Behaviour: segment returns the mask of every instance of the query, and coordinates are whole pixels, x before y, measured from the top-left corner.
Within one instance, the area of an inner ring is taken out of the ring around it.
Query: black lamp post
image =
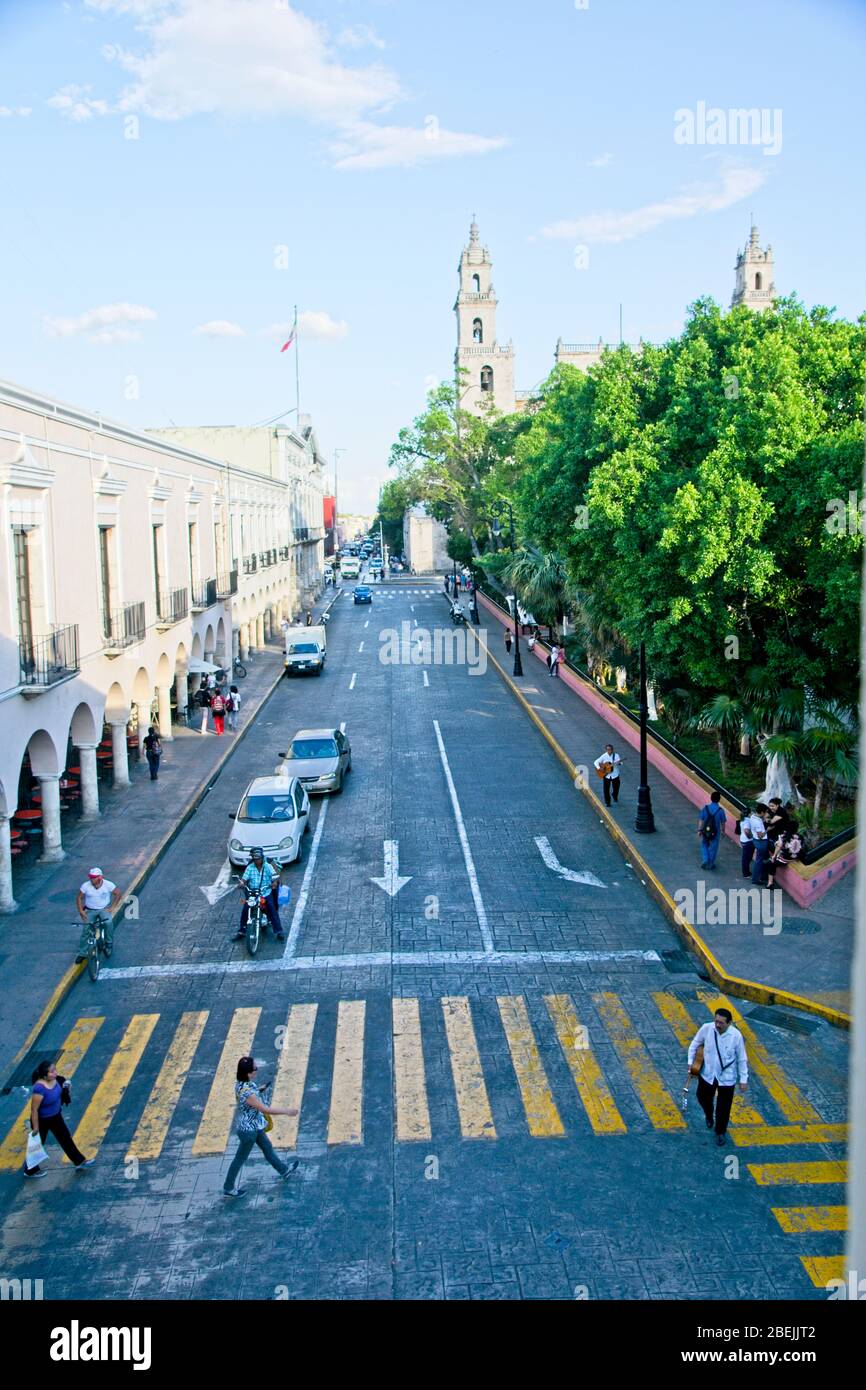
[[[502,509],[507,508],[509,523],[509,547],[513,555],[515,548],[515,543],[513,509],[511,503],[505,503],[493,510],[492,532],[499,539],[500,533],[499,515]],[[514,655],[513,676],[522,678],[523,674],[519,640],[519,623],[517,607],[517,596],[515,592],[514,599]]]
[[[635,830],[641,833],[653,833],[655,828],[650,788],[648,784],[647,749],[647,716],[648,712],[646,674],[645,644],[641,641],[640,648],[640,782],[637,795],[637,810],[635,822]]]
[[[472,588],[472,595],[471,618],[474,626],[479,626],[480,622],[478,610],[477,597],[477,572],[475,564],[473,562],[470,567],[471,568]]]

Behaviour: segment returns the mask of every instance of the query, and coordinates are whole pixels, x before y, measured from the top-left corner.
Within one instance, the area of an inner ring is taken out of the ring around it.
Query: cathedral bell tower
[[[496,320],[497,300],[491,277],[492,265],[488,250],[480,244],[477,223],[473,220],[468,244],[464,247],[459,264],[459,291],[454,307],[457,319],[457,345],[455,363],[459,394],[464,393],[460,406],[479,414],[492,403],[499,412],[506,414],[515,411],[513,344],[499,345],[496,338]],[[468,374],[461,378],[461,369]]]
[[[776,295],[773,279],[774,261],[772,246],[762,249],[759,244],[759,232],[757,226],[752,223],[749,240],[743,252],[739,252],[735,265],[735,289],[732,297],[731,308],[742,305],[760,312],[773,307]]]

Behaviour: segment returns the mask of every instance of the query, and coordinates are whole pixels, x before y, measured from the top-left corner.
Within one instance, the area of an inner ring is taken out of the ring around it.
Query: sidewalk
[[[656,833],[639,835],[634,829],[639,768],[638,750],[622,747],[623,769],[619,804],[612,805],[609,822],[592,764],[612,738],[609,724],[561,680],[550,676],[546,666],[547,648],[538,643],[532,653],[521,643],[524,677],[514,681],[500,646],[499,615],[487,610],[481,621],[489,623],[488,657],[511,689],[522,695],[529,712],[568,763],[589,768],[591,786],[588,793],[598,805],[600,819],[613,828],[628,861],[632,852],[643,859],[663,891],[678,903],[694,903],[694,911],[686,911],[692,930],[730,976],[764,986],[769,992],[785,991],[847,1015],[850,1009],[850,978],[854,933],[854,874],[844,877],[809,909],[802,909],[787,893],[762,891],[760,904],[731,896],[733,890],[752,888],[742,877],[738,848],[723,836],[715,872],[702,871],[697,833],[698,811],[654,767],[649,770]]]
[[[283,673],[283,647],[275,638],[248,661],[246,679],[238,682],[242,702],[237,732],[221,736],[173,725],[173,740],[165,744],[157,782],[150,781],[147,761],[130,761],[131,786],[114,789],[109,783],[100,783],[100,820],[87,824],[71,816],[64,817],[63,840],[66,858],[58,865],[16,864],[14,890],[19,912],[0,918],[0,1084],[7,1085],[15,1057],[42,1016],[58,1003],[84,967],[73,967],[80,926],[75,907],[76,893],[90,866],[98,864],[126,896],[135,893],[192,811]],[[123,908],[117,919],[117,931],[135,930],[135,923],[123,923]]]

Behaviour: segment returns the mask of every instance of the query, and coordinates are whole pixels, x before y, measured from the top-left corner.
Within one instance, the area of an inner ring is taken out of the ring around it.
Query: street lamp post
[[[641,833],[653,833],[655,828],[650,789],[648,782],[647,747],[647,718],[648,712],[646,674],[645,644],[641,641],[640,648],[640,782],[637,795],[637,810],[635,822],[635,830]]]
[[[471,619],[474,626],[479,626],[480,622],[478,610],[477,597],[477,573],[475,564],[471,562],[472,594]]]
[[[500,534],[499,514],[503,507],[507,509],[509,524],[509,547],[513,555],[515,548],[515,540],[513,510],[512,505],[508,502],[493,510],[493,521],[492,526],[493,534],[498,538]],[[522,678],[523,672],[519,640],[519,625],[517,596],[515,592],[514,599],[514,655],[513,676]]]

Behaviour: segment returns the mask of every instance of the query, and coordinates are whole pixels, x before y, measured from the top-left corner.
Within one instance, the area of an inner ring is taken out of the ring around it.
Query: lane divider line
[[[278,968],[293,957],[303,921],[328,809],[329,801],[326,796],[323,800],[315,831],[313,835],[313,840],[285,948],[281,961],[276,962],[271,968]],[[270,963],[249,961],[236,963],[249,966],[266,965]]]
[[[349,686],[350,691],[355,688],[357,674],[356,672],[352,674],[351,680]]]
[[[495,948],[478,882],[476,871],[461,810],[442,737],[439,722],[434,719],[433,724],[451,801],[469,880],[485,953],[492,953]]]

